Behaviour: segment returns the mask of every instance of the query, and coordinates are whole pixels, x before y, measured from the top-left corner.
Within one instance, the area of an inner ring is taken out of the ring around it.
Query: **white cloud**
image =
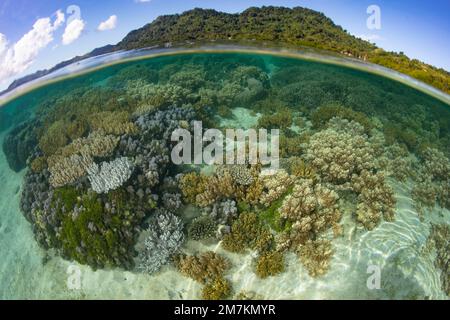
[[[24,35],[13,45],[9,45],[6,36],[0,33],[0,83],[4,82],[7,79],[23,72],[31,66],[42,49],[46,47],[49,43],[53,41],[53,32],[62,24],[61,19],[64,19],[64,15],[60,10],[56,14],[57,16],[53,24],[49,17],[37,19],[32,29]]]
[[[85,27],[85,22],[81,19],[76,18],[71,21],[68,24],[65,29],[64,33],[62,37],[62,42],[65,46],[66,45],[70,44],[79,38],[81,34]]]
[[[138,3],[146,3],[152,1],[150,0],[134,0]]]
[[[116,28],[117,22],[117,16],[115,15],[111,15],[107,20],[100,23],[97,29],[100,31],[111,30],[115,28]]]
[[[65,17],[64,13],[60,10],[59,9],[56,13],[56,19],[54,23],[54,27],[57,28],[62,25],[65,21]]]

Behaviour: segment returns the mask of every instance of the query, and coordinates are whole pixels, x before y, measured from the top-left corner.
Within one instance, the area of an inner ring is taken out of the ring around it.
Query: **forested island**
[[[198,8],[179,14],[161,16],[139,29],[131,31],[124,39],[117,44],[98,48],[87,54],[61,63],[48,70],[42,70],[13,82],[5,92],[9,91],[27,82],[42,76],[74,62],[97,55],[122,50],[139,49],[171,42],[176,43],[188,41],[250,41],[267,42],[277,45],[291,47],[305,47],[319,49],[357,58],[387,67],[413,77],[445,92],[450,94],[450,73],[444,69],[435,67],[415,59],[408,58],[404,53],[388,52],[369,42],[353,36],[322,13],[302,7],[287,8],[283,7],[266,6],[261,8],[253,7],[249,8],[241,13],[233,14],[219,12],[215,10]]]

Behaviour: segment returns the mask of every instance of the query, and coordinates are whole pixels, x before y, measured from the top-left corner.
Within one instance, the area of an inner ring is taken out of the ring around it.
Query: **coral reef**
[[[412,195],[416,203],[416,207],[421,214],[425,208],[431,208],[438,204],[442,207],[450,209],[450,161],[441,151],[431,148],[427,148],[421,156],[419,164],[420,164],[414,186],[412,191]]]
[[[90,115],[89,120],[89,124],[93,131],[101,131],[107,134],[117,135],[130,134],[137,134],[137,128],[134,123],[129,121],[129,116],[127,112],[113,112],[105,111]]]
[[[26,167],[26,163],[28,158],[32,153],[35,147],[38,143],[35,133],[36,123],[33,121],[28,121],[19,125],[11,130],[6,136],[3,142],[2,148],[9,166],[11,169],[17,172],[21,170]]]

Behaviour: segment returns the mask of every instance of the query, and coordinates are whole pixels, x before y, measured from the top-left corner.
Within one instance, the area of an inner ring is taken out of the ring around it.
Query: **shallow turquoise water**
[[[282,135],[287,141],[282,152],[282,158],[296,157],[309,162],[310,139],[327,128],[327,121],[336,116],[356,121],[366,129],[364,135],[376,154],[373,170],[386,175],[387,183],[395,189],[395,220],[378,222],[374,230],[369,231],[355,221],[355,197],[360,194],[339,189],[341,182],[326,181],[326,169],[315,168],[320,182],[339,193],[342,216],[343,234],[332,241],[335,251],[328,272],[321,278],[311,277],[292,252],[286,253],[286,272],[276,277],[257,279],[253,272],[254,258],[250,253],[240,254],[227,252],[216,242],[191,240],[186,231],[192,223],[189,211],[195,216],[203,209],[182,207],[178,214],[185,224],[184,232],[188,241],[180,249],[189,254],[199,251],[214,250],[228,257],[233,264],[227,276],[236,292],[250,291],[263,298],[444,298],[445,271],[433,266],[438,247],[433,248],[429,240],[430,224],[448,225],[449,213],[438,195],[431,206],[418,206],[422,199],[414,198],[411,193],[427,174],[427,160],[422,154],[431,147],[443,154],[440,164],[446,167],[450,148],[450,108],[445,103],[405,85],[377,75],[340,66],[277,56],[244,53],[197,53],[147,59],[110,66],[93,72],[47,85],[17,98],[0,109],[0,126],[3,148],[0,173],[4,182],[0,196],[0,223],[2,259],[0,290],[2,298],[125,298],[199,298],[199,285],[180,275],[170,263],[150,275],[143,274],[122,260],[133,259],[132,255],[125,254],[118,263],[115,256],[94,263],[91,251],[78,255],[61,237],[37,228],[38,221],[35,209],[25,212],[28,222],[21,214],[19,204],[21,193],[27,186],[22,179],[36,158],[48,159],[60,150],[100,128],[123,140],[131,133],[118,127],[112,128],[95,117],[124,112],[132,120],[156,109],[166,110],[173,106],[195,109],[195,117],[202,120],[208,127],[247,127],[256,125],[282,126]],[[386,271],[385,289],[375,292],[365,288],[368,262],[378,264]],[[75,259],[85,275],[82,291],[71,291],[67,284],[67,268]],[[153,213],[152,208],[143,207],[144,217],[132,221],[134,235],[126,247],[130,250],[143,241],[141,232]],[[65,185],[47,186],[54,192],[75,184],[79,190],[89,190],[88,180],[81,176]],[[448,183],[443,177],[430,177],[430,183],[444,194]],[[114,154],[95,158],[96,162],[110,160],[122,151],[116,150]],[[405,163],[412,168],[403,176],[396,174]],[[288,113],[292,123],[277,120],[276,116]],[[181,171],[169,165],[167,177]],[[276,283],[281,281],[285,293],[275,291]],[[330,235],[324,232],[312,237],[328,239]],[[63,220],[54,228],[66,228],[68,223]],[[107,283],[114,291],[97,285],[102,282]],[[401,150],[399,157],[390,150],[395,147]],[[408,256],[418,252],[418,257],[408,262]],[[376,137],[382,137],[382,144],[375,144]],[[413,173],[421,171],[422,176],[416,178]],[[172,288],[163,285],[167,281],[173,284]],[[25,121],[24,127],[11,131]],[[291,287],[298,280],[304,284]],[[98,197],[105,201],[110,194]],[[348,277],[341,277],[343,271],[347,272]]]

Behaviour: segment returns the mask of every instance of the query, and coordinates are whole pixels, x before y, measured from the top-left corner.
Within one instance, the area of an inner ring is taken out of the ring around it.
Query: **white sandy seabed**
[[[396,185],[397,202],[396,221],[391,223],[383,222],[374,231],[366,232],[355,226],[352,217],[343,216],[344,236],[333,241],[335,251],[330,270],[325,276],[315,279],[309,276],[294,254],[287,255],[287,272],[262,280],[253,273],[252,254],[243,255],[233,254],[221,250],[219,245],[205,245],[191,240],[186,245],[186,252],[213,250],[220,252],[231,260],[233,267],[227,274],[236,293],[244,291],[263,299],[385,299],[393,298],[400,299],[418,298],[447,299],[440,286],[440,271],[434,267],[434,252],[426,249],[431,220],[436,223],[450,221],[450,212],[446,210],[436,210],[426,216],[425,221],[420,221],[409,195],[408,188],[403,185]],[[4,153],[0,151],[0,299],[195,299],[199,298],[201,286],[192,280],[182,276],[173,267],[168,266],[155,275],[139,274],[118,269],[94,271],[90,268],[49,255],[37,245],[30,226],[19,210],[20,190],[24,173],[15,173],[8,168]],[[369,290],[366,282],[370,274],[366,271],[369,265],[379,266],[381,273],[381,288]],[[68,281],[74,273],[73,265],[80,271],[81,286],[77,289],[69,289]],[[0,145],[4,137],[4,133],[0,138]]]

